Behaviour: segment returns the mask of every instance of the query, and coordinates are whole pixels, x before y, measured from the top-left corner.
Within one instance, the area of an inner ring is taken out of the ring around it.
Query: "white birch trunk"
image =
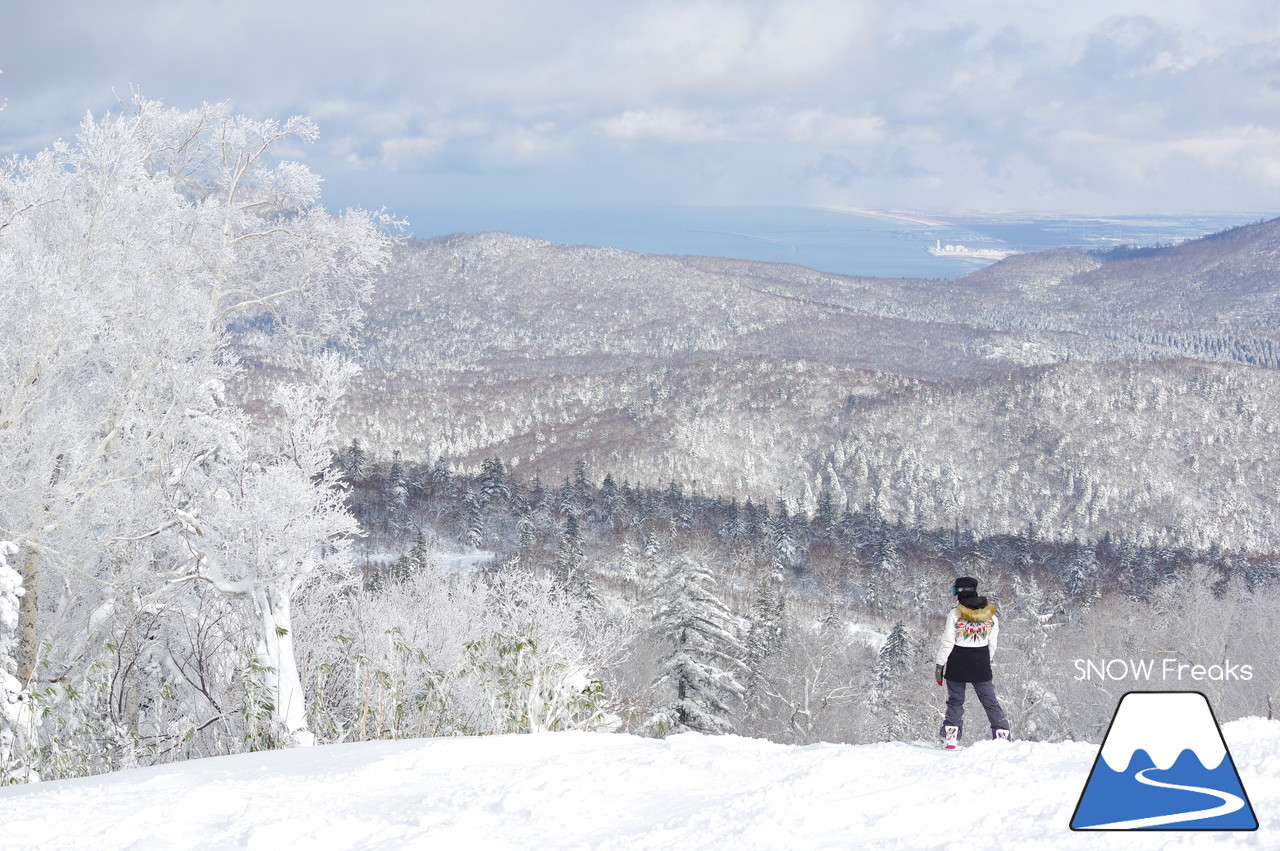
[[[290,593],[287,587],[282,588],[274,584],[255,586],[254,597],[261,623],[260,654],[267,671],[264,684],[273,701],[273,718],[286,732],[295,746],[309,746],[314,744],[314,736],[307,728],[305,699],[294,651],[291,617]]]

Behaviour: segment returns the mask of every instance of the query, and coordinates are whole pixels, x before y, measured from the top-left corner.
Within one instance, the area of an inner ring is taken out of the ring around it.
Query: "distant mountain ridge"
[[[1025,309],[1071,312],[1098,322],[1144,321],[1170,329],[1220,328],[1274,337],[1280,310],[1280,294],[1276,274],[1280,264],[1280,219],[1240,227],[1176,245],[1131,251],[1092,252],[1064,249],[1017,256],[958,279],[959,288],[979,293],[998,292],[1021,301]]]
[[[644,363],[750,356],[794,358],[931,379],[983,373],[1006,366],[1078,358],[1097,360],[1199,353],[1143,341],[1155,332],[1276,338],[1280,306],[1280,219],[1129,257],[1065,249],[1018,255],[959,279],[941,281],[841,277],[790,265],[710,258],[640,255],[615,249],[558,245],[500,233],[412,240],[401,247],[369,311],[367,363],[391,369],[542,361],[566,358]]]

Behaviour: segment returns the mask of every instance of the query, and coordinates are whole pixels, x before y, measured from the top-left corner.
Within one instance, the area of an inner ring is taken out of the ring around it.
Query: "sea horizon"
[[[992,258],[932,255],[927,250],[940,244],[962,246],[967,249],[1021,252],[1068,246],[1102,249],[1123,245],[1172,244],[1270,217],[1262,213],[1155,214],[1103,216],[1027,213],[950,213],[789,206],[665,207],[530,209],[511,208],[407,211],[408,233],[422,239],[461,233],[504,232],[560,244],[608,247],[648,254],[708,256],[767,262],[791,263],[833,274],[889,278],[952,279],[995,262]]]

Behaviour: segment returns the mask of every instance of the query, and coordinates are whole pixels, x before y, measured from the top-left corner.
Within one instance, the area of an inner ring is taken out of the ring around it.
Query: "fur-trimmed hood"
[[[996,607],[994,603],[986,602],[984,605],[976,609],[971,608],[963,604],[957,605],[957,614],[960,619],[976,622],[991,620],[996,613]]]

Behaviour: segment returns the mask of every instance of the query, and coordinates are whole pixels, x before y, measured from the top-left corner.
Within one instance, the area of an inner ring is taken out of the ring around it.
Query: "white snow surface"
[[[805,849],[1057,849],[1276,848],[1280,837],[1280,722],[1249,718],[1223,725],[1226,739],[1261,826],[1257,832],[1176,832],[1105,834],[1071,832],[1067,826],[1098,751],[1097,744],[982,741],[955,753],[907,744],[785,746],[748,738],[683,734],[659,740],[604,733],[558,733],[343,744],[223,757],[68,781],[48,782],[0,790],[0,844],[6,849],[441,849]]]
[[[1101,756],[1113,771],[1126,771],[1133,755],[1139,749],[1145,750],[1157,768],[1164,770],[1172,766],[1184,749],[1191,749],[1205,768],[1216,769],[1226,756],[1226,750],[1206,698],[1200,692],[1133,692],[1123,696],[1101,751]]]
[[[467,553],[441,553],[436,555],[441,567],[445,572],[457,575],[469,575],[476,572],[481,565],[491,563],[496,557],[495,553],[490,551],[472,551]]]

